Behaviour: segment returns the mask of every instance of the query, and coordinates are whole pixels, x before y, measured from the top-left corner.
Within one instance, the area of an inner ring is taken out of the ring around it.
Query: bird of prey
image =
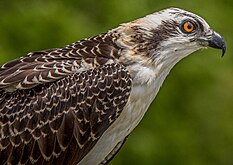
[[[224,39],[219,34],[212,30],[204,19],[192,13],[176,8],[169,8],[146,16],[128,23],[122,24],[118,27],[105,33],[73,43],[62,48],[58,48],[41,51],[31,52],[25,56],[2,65],[0,69],[0,164],[23,164],[84,165],[97,165],[107,164],[121,148],[127,137],[140,122],[151,103],[154,99],[167,75],[176,63],[193,52],[208,46],[222,50],[222,55],[224,55],[226,48]]]

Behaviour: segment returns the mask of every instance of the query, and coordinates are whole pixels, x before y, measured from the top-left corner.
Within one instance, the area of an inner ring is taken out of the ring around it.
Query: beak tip
[[[226,45],[222,46],[222,56],[220,57],[224,57],[226,50],[226,46],[224,46]]]

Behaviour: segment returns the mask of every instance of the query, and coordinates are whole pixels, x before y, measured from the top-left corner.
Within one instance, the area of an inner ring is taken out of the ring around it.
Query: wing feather
[[[76,42],[63,48],[58,48],[47,50],[42,51],[32,52],[25,56],[7,63],[0,67],[0,88],[4,88],[8,91],[13,91],[17,89],[29,89],[34,87],[39,84],[43,84],[49,82],[53,82],[63,78],[71,74],[90,69],[97,66],[106,64],[109,60],[119,56],[118,53],[121,48],[114,43],[111,34],[105,33],[104,34]]]
[[[17,162],[23,164],[30,164],[34,163],[41,164],[77,164],[91,150],[102,135],[120,114],[128,100],[131,88],[131,78],[126,68],[122,64],[113,63],[99,66],[93,69],[72,74],[65,77],[52,83],[38,84],[34,87],[27,89],[20,89],[10,92],[0,88],[0,164],[5,164],[7,161],[9,164]],[[15,154],[20,157],[15,158]]]

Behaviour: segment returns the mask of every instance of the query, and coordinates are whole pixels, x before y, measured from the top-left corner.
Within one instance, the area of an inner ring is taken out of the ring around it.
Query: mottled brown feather
[[[30,164],[34,163],[39,164],[77,164],[93,147],[105,131],[120,114],[128,100],[131,87],[131,78],[126,68],[120,64],[113,63],[99,66],[94,69],[90,69],[79,73],[74,73],[52,83],[40,84],[33,88],[27,89],[18,89],[12,92],[5,91],[4,89],[0,89],[0,164],[10,163],[11,164]]]
[[[114,59],[119,56],[118,53],[121,48],[114,43],[111,34],[105,33],[104,34],[94,37],[79,41],[69,45],[63,48],[59,48],[29,53],[27,56],[14,60],[3,65],[0,69],[0,88],[4,88],[9,91],[12,91],[16,89],[29,89],[34,87],[38,84],[41,84],[49,82],[53,82],[65,77],[73,73],[79,72],[80,70],[87,69],[101,65],[103,65],[109,61],[109,59]],[[85,61],[85,65],[89,65],[89,68],[84,68],[80,65]]]

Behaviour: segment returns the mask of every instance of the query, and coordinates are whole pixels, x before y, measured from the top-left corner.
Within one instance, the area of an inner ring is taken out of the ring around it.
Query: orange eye
[[[183,24],[183,29],[186,33],[190,33],[193,32],[194,28],[195,30],[195,26],[192,22],[188,21]]]

